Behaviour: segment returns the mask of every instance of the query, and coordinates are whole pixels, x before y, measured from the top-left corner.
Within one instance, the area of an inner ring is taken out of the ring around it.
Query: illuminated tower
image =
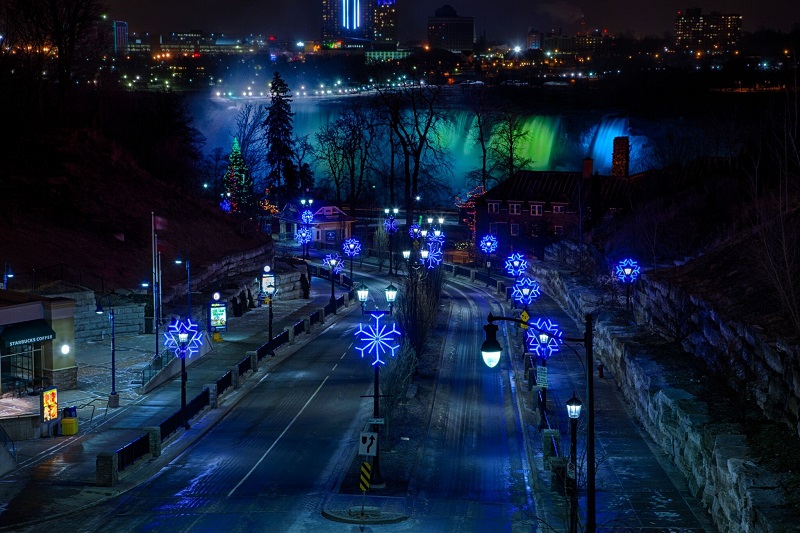
[[[386,48],[395,48],[397,44],[397,21],[396,0],[375,0],[374,16],[373,23],[373,42],[377,47]]]
[[[689,51],[696,53],[719,54],[732,52],[737,49],[742,35],[742,16],[737,14],[722,14],[715,11],[703,16],[700,8],[691,8],[677,14],[675,21],[675,45],[678,50]]]
[[[330,43],[345,40],[372,40],[372,24],[374,0],[322,0],[322,43]]]

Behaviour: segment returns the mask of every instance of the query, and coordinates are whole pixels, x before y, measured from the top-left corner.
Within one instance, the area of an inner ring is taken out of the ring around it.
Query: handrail
[[[15,443],[2,427],[0,425],[0,437],[2,437],[3,444],[7,451],[10,453],[14,460],[15,465],[16,464],[17,458]]]

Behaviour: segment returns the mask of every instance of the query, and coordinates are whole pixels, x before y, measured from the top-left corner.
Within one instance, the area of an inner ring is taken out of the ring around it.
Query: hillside
[[[198,198],[185,191],[157,180],[139,167],[133,157],[123,148],[87,130],[54,130],[20,135],[12,140],[2,177],[2,208],[0,212],[0,260],[7,261],[16,274],[8,288],[22,290],[59,278],[100,290],[136,287],[151,274],[151,212],[167,219],[167,228],[159,233],[164,283],[169,284],[185,279],[185,270],[172,264],[175,256],[188,254],[194,269],[227,254],[257,247],[269,239],[268,235],[256,233],[211,205],[210,198]]]

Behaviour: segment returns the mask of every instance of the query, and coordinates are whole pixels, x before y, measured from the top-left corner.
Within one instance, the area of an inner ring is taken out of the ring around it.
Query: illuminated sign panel
[[[42,421],[45,422],[53,421],[58,419],[58,396],[56,387],[45,389],[41,392],[41,411]]]
[[[210,302],[208,309],[208,322],[211,332],[227,331],[227,304],[223,302]]]

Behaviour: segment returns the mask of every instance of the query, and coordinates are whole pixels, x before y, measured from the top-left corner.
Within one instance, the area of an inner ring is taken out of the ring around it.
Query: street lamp
[[[385,289],[385,296],[386,300],[389,305],[389,314],[392,315],[393,313],[393,306],[396,300],[398,290],[390,283]]]
[[[326,256],[324,262],[329,269],[331,282],[331,292],[330,303],[333,308],[334,313],[336,313],[335,284],[335,275],[342,271],[342,263],[341,256],[338,254],[330,254]]]
[[[577,476],[577,425],[583,403],[574,394],[566,403],[567,411],[570,421],[571,433],[570,462],[567,467],[567,479],[570,496],[570,533],[577,533],[578,503]]]
[[[350,285],[352,288],[353,272],[353,260],[355,256],[360,254],[361,250],[361,244],[359,240],[355,237],[351,237],[342,242],[343,253],[350,258]]]
[[[98,300],[95,312],[99,315],[105,313],[101,304],[103,298],[108,299],[109,312],[108,314],[110,326],[111,342],[111,391],[108,398],[108,404],[109,408],[115,408],[119,407],[119,397],[116,391],[115,383],[116,379],[115,344],[115,316],[113,306],[111,302],[110,295],[103,295],[98,298]]]
[[[399,208],[385,208],[384,211],[385,215],[384,228],[389,237],[389,276],[393,275],[393,235],[398,229],[395,217],[399,212]]]
[[[174,260],[175,264],[179,265],[185,262],[185,266],[187,273],[187,307],[188,311],[187,318],[191,319],[192,315],[191,298],[191,271],[190,262],[188,257],[184,260],[179,257]]]
[[[482,237],[480,244],[480,249],[486,256],[487,280],[487,288],[491,283],[491,254],[497,250],[498,246],[498,240],[493,234],[487,234]]]
[[[302,207],[301,219],[303,223],[303,232],[300,232],[301,236],[300,242],[303,247],[302,250],[302,256],[304,259],[308,257],[308,245],[311,240],[311,232],[309,227],[313,220],[314,216],[311,207],[313,203],[313,199],[302,199],[300,200]]]
[[[360,323],[355,333],[364,344],[356,347],[363,359],[366,354],[374,358],[371,364],[374,368],[373,407],[374,430],[377,436],[383,423],[380,417],[380,366],[386,364],[382,357],[387,353],[393,357],[400,346],[397,341],[400,334],[394,322],[390,327],[381,324],[380,320],[388,312],[379,310],[369,312],[374,322],[367,326]],[[380,472],[380,446],[378,441],[376,447],[372,467],[371,486],[378,488],[384,487],[385,483]],[[385,290],[387,301],[391,305],[398,291],[390,284]]]
[[[189,318],[183,321],[173,319],[164,335],[165,339],[165,348],[174,352],[175,356],[180,357],[181,361],[181,415],[184,428],[189,429],[188,418],[186,412],[186,392],[187,382],[186,359],[199,352],[203,342],[202,336],[198,329],[198,325]]]
[[[592,368],[593,354],[593,317],[590,313],[585,318],[585,329],[583,338],[573,338],[565,337],[561,339],[563,341],[582,344],[586,352],[586,362],[584,366],[587,388],[587,508],[587,516],[586,531],[594,533],[596,529],[595,487],[596,477],[594,430],[594,385]],[[507,321],[526,326],[538,334],[543,332],[530,323],[513,317],[497,317],[490,313],[487,318],[488,322],[484,327],[486,338],[481,347],[481,352],[485,363],[491,368],[498,364],[502,349],[496,337],[498,328],[493,321]],[[580,356],[573,346],[568,344],[573,351],[580,361]]]
[[[368,300],[369,296],[369,288],[364,284],[362,282],[356,292],[360,303],[362,308],[362,316],[366,311],[366,304]]]
[[[3,282],[2,289],[5,290],[7,289],[8,280],[14,277],[14,273],[10,266],[9,266],[8,262],[4,262]]]
[[[267,281],[264,290],[268,298],[269,305],[268,322],[268,343],[271,345],[273,337],[273,299],[277,289],[276,288],[274,274],[270,275],[270,266],[268,265],[264,267],[264,271],[267,276]]]
[[[630,315],[631,308],[630,301],[630,290],[631,286],[637,279],[640,273],[640,267],[636,261],[629,258],[619,261],[615,267],[615,274],[620,281],[626,286],[626,318]]]

